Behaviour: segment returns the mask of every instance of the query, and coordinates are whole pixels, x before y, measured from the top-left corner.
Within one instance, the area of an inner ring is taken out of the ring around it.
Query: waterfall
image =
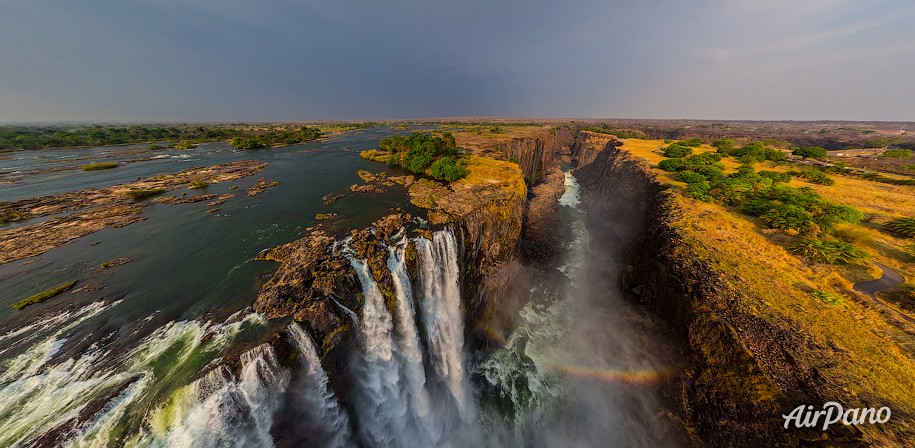
[[[385,303],[385,297],[372,277],[365,262],[350,255],[350,261],[359,278],[364,298],[360,330],[363,351],[360,355],[358,401],[354,410],[359,421],[361,437],[368,446],[430,446],[444,444],[457,438],[457,429],[463,428],[475,418],[469,383],[464,365],[463,329],[457,246],[454,234],[448,230],[434,233],[432,242],[421,237],[414,240],[418,253],[418,294],[425,339],[428,343],[428,353],[424,353],[414,303],[414,289],[406,268],[406,247],[409,241],[402,239],[388,248],[387,266],[392,276],[394,298],[390,312]]]
[[[384,296],[373,279],[365,262],[361,261],[350,255],[350,261],[359,279],[364,297],[360,330],[360,339],[362,344],[357,379],[360,384],[357,393],[358,405],[356,409],[361,435],[367,444],[374,446],[395,446],[399,438],[406,435],[407,425],[408,402],[403,398],[399,362],[394,357],[393,320],[385,305]]]
[[[432,367],[440,386],[446,390],[449,399],[438,401],[442,405],[451,404],[457,411],[458,420],[463,423],[470,423],[475,415],[467,374],[464,367],[465,363],[463,334],[464,330],[461,306],[460,279],[457,245],[454,234],[449,230],[434,232],[432,241],[419,237],[415,242],[418,254],[418,279],[421,301],[422,319],[427,337]]]
[[[328,388],[328,377],[321,364],[314,343],[309,335],[296,323],[291,323],[285,330],[298,350],[298,369],[294,371],[294,379],[287,393],[293,396],[291,408],[294,413],[296,432],[304,433],[307,438],[300,446],[328,447],[342,447],[350,445],[349,420],[339,405],[334,395]]]
[[[279,399],[289,382],[288,374],[279,368],[274,350],[271,346],[264,344],[240,355],[241,367],[238,379],[226,365],[219,366],[189,386],[185,395],[174,397],[180,403],[178,411],[174,413],[167,432],[144,442],[153,445],[188,447],[192,446],[213,447],[233,446],[238,447],[268,447],[274,444],[269,432],[273,421],[273,414],[279,404]]]

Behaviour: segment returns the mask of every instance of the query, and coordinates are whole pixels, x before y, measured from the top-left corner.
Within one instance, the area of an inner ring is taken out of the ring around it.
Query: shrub
[[[717,148],[717,152],[724,155],[730,155],[730,153],[734,148],[736,144],[734,140],[730,139],[720,139],[713,142],[710,146]]]
[[[762,177],[770,179],[774,182],[779,182],[786,183],[790,181],[791,175],[787,173],[765,170],[757,172]]]
[[[665,157],[672,158],[681,158],[686,157],[692,155],[693,151],[691,147],[680,144],[671,144],[671,145],[664,149],[663,154]]]
[[[71,281],[47,290],[33,295],[26,298],[11,305],[14,309],[19,310],[29,305],[42,302],[43,301],[56,296],[72,288],[76,283],[76,281]]]
[[[454,159],[446,156],[438,159],[431,166],[431,176],[440,180],[455,181],[467,175],[468,171],[463,167],[458,165]]]
[[[135,200],[138,200],[153,196],[164,193],[166,190],[163,188],[155,188],[151,189],[133,189],[126,192],[126,194]]]
[[[806,147],[795,149],[792,153],[805,159],[810,158],[825,158],[827,154],[827,150],[825,148],[813,146]]]
[[[103,170],[115,168],[119,166],[119,163],[115,162],[103,162],[97,163],[92,164],[84,165],[80,168],[84,171],[90,171]]]
[[[911,157],[913,153],[911,150],[903,149],[890,149],[892,150],[887,150],[880,156],[887,158],[907,158]]]
[[[693,138],[679,142],[679,146],[680,145],[688,147],[698,147],[702,145],[704,143],[702,139],[698,138]]]
[[[842,241],[827,241],[816,239],[811,239],[792,244],[789,248],[789,252],[807,259],[813,262],[820,263],[840,265],[859,264],[863,263],[867,258],[867,254],[862,251],[853,245]]]
[[[816,169],[806,169],[801,171],[793,170],[788,173],[800,179],[803,179],[811,183],[829,186],[836,184],[834,180],[823,172]]]
[[[796,205],[789,204],[777,206],[767,211],[759,216],[760,220],[770,228],[786,230],[798,233],[806,233],[813,230],[813,216],[806,210]]]
[[[703,182],[707,179],[703,175],[693,171],[680,171],[675,174],[674,178],[675,180],[689,184],[694,183]]]
[[[669,158],[659,162],[658,167],[663,170],[669,172],[674,172],[683,170],[685,166],[684,160],[680,158]]]
[[[888,232],[900,237],[909,238],[915,238],[915,218],[900,218],[889,221],[883,226]]]
[[[709,186],[704,182],[699,182],[697,183],[692,183],[688,184],[684,192],[684,196],[691,198],[704,202],[710,202],[714,200],[714,197],[709,194]]]
[[[787,155],[783,151],[775,149],[766,149],[764,153],[764,158],[769,161],[778,162],[787,160]]]

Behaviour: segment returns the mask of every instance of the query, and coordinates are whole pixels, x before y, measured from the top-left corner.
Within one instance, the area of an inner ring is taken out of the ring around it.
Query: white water
[[[456,431],[466,427],[475,417],[468,378],[464,365],[463,325],[456,240],[449,230],[434,233],[432,241],[421,238],[414,240],[417,251],[417,290],[424,339],[420,336],[413,285],[406,267],[406,239],[390,247],[387,263],[394,285],[393,311],[385,305],[385,297],[372,277],[365,263],[351,256],[350,261],[359,278],[365,299],[359,332],[363,348],[359,361],[357,401],[354,411],[359,423],[361,440],[369,446],[399,446],[410,447],[443,445],[465,436]]]
[[[463,333],[464,329],[463,315],[461,307],[460,274],[458,263],[457,243],[454,234],[449,230],[435,232],[432,242],[421,238],[416,240],[418,280],[421,300],[420,305],[428,343],[432,366],[436,374],[436,378],[447,390],[450,400],[441,400],[437,403],[445,407],[449,403],[455,407],[460,423],[469,423],[476,417],[467,374],[465,370],[465,359]]]
[[[307,434],[312,446],[320,446],[330,448],[347,446],[351,444],[351,437],[348,417],[340,407],[335,396],[328,388],[329,379],[322,367],[312,338],[297,324],[291,323],[286,331],[298,349],[298,369],[294,372],[298,374],[289,390],[295,409],[300,409],[303,415],[298,415],[299,431]]]

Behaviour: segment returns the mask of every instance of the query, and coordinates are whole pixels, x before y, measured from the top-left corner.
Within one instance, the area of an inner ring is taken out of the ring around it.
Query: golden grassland
[[[519,166],[515,163],[476,156],[469,156],[466,167],[468,171],[467,176],[457,181],[458,185],[469,188],[497,186],[525,198],[527,192],[527,188]]]
[[[741,306],[748,312],[768,320],[787,322],[789,327],[821,347],[829,347],[827,354],[816,348],[802,354],[801,361],[817,369],[849,397],[859,397],[873,405],[885,405],[910,415],[915,414],[915,336],[915,327],[888,310],[873,306],[870,299],[853,290],[853,281],[867,280],[879,276],[879,270],[870,267],[863,279],[860,271],[829,265],[810,263],[789,253],[780,242],[780,232],[760,228],[752,218],[719,204],[698,202],[678,194],[671,197],[679,211],[672,217],[691,254],[706,260],[743,299]],[[897,269],[910,283],[915,276],[915,260],[902,249],[910,242],[879,231],[879,223],[894,217],[915,216],[915,187],[888,185],[854,177],[830,174],[837,182],[831,186],[811,184],[795,179],[790,182],[795,186],[809,186],[830,202],[854,206],[870,216],[863,223],[839,225],[833,232],[867,251],[876,260]],[[686,185],[672,179],[672,175],[655,167],[664,158],[660,151],[663,141],[626,139],[622,148],[649,163],[657,181],[671,185],[676,192]],[[791,164],[766,162],[757,164],[757,169],[784,171],[797,167]],[[839,295],[844,300],[830,304],[815,295],[819,292]],[[728,172],[739,166],[732,159],[724,159]],[[695,152],[715,151],[710,146],[704,145]]]

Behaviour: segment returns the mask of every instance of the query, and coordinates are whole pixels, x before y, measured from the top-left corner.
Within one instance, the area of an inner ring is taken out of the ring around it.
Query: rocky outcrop
[[[784,429],[781,415],[801,404],[820,404],[836,399],[838,393],[817,371],[795,357],[809,341],[792,332],[790,324],[773,317],[763,318],[749,308],[741,293],[719,275],[712,264],[697,254],[672,222],[679,212],[668,191],[653,176],[645,165],[608,143],[605,148],[577,170],[589,216],[592,235],[607,250],[614,250],[621,261],[619,283],[632,294],[632,299],[666,322],[673,339],[683,342],[686,359],[682,372],[665,386],[663,394],[674,415],[682,422],[698,444],[713,446],[796,446],[803,443],[860,443],[861,434],[853,427],[833,426],[828,435],[813,429]]]
[[[530,186],[538,183],[549,169],[557,165],[557,155],[565,150],[573,144],[574,138],[569,128],[561,127],[551,130],[535,137],[528,137],[516,138],[506,143],[500,144],[500,149],[504,156],[510,160],[516,161],[521,168],[525,179]]]
[[[250,160],[218,164],[207,167],[194,168],[176,174],[162,175],[131,183],[120,184],[105,188],[88,188],[55,195],[0,203],[0,217],[14,217],[8,221],[25,221],[31,219],[46,218],[42,221],[13,228],[0,230],[0,264],[38,255],[46,251],[110,226],[121,227],[146,219],[141,216],[145,204],[131,199],[130,193],[140,191],[153,191],[160,193],[187,188],[191,183],[206,181],[212,183],[233,181],[259,172],[266,168],[267,163]],[[159,200],[168,203],[184,203],[229,197],[210,194],[182,198],[168,196]]]
[[[303,324],[321,345],[324,355],[330,353],[346,339],[351,319],[348,313],[359,313],[363,303],[361,288],[348,256],[365,261],[374,280],[392,308],[395,299],[393,281],[386,264],[388,257],[388,249],[397,239],[422,235],[428,237],[428,226],[453,228],[463,245],[465,299],[470,315],[483,307],[482,295],[487,279],[517,253],[527,189],[518,166],[509,162],[471,156],[468,163],[468,176],[456,182],[446,183],[424,178],[408,181],[411,202],[427,211],[427,226],[419,225],[410,214],[397,212],[377,221],[368,227],[351,231],[347,236],[348,255],[343,252],[342,239],[328,234],[319,227],[310,229],[304,238],[269,250],[260,255],[260,259],[278,261],[280,265],[273,277],[260,291],[254,308],[272,318],[291,317]],[[370,182],[389,181],[387,176],[362,173]],[[410,256],[416,251],[408,244],[408,268],[412,269]]]

